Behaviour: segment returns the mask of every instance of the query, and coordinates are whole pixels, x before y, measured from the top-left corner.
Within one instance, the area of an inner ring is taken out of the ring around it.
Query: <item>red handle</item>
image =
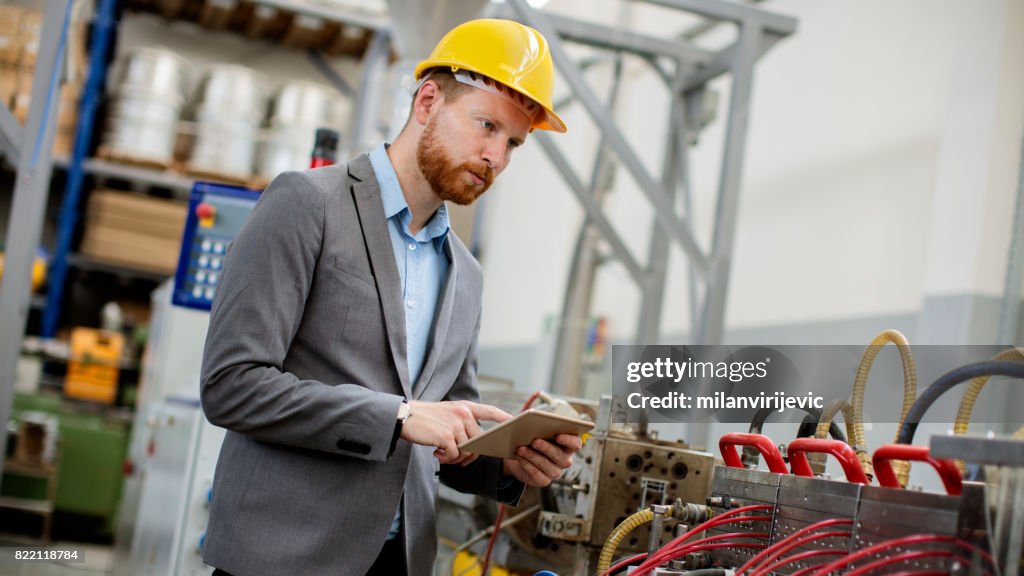
[[[735,446],[752,446],[758,449],[768,466],[770,471],[779,474],[787,474],[788,470],[781,454],[769,437],[763,435],[747,433],[727,433],[722,436],[719,443],[720,451],[727,466],[735,468],[744,468]]]
[[[793,474],[800,476],[810,477],[814,475],[806,456],[806,452],[817,453],[827,453],[832,455],[839,461],[843,468],[848,482],[864,484],[870,484],[866,476],[854,450],[847,443],[837,440],[813,438],[799,438],[792,441],[788,446],[788,454]]]
[[[930,456],[929,448],[925,446],[916,446],[905,444],[882,445],[875,451],[872,460],[877,479],[881,486],[893,488],[901,488],[893,469],[891,460],[904,460],[922,462],[928,462],[938,473],[948,494],[955,496],[962,494],[962,476],[955,462],[944,459],[937,459]]]

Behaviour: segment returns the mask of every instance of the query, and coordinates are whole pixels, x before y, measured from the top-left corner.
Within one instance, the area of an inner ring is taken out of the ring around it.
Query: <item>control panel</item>
[[[174,305],[204,310],[210,310],[229,244],[239,232],[255,205],[260,193],[246,188],[197,181],[192,189],[189,206],[174,284],[172,299]]]

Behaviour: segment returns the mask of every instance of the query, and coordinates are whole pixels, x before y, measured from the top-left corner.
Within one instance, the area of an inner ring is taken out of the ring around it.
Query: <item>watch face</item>
[[[398,413],[397,419],[404,423],[407,418],[411,415],[411,409],[408,403],[404,402],[400,405]]]

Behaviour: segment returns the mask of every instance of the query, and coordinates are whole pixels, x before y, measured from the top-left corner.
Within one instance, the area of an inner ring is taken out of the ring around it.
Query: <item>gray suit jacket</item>
[[[427,358],[415,388],[409,381],[401,287],[378,186],[369,158],[363,154],[347,165],[282,174],[268,187],[229,251],[213,307],[201,374],[201,401],[209,422],[228,429],[217,464],[204,561],[236,576],[364,575],[383,544],[398,505],[402,505],[406,554],[411,575],[430,574],[436,552],[435,501],[439,479],[459,490],[496,498],[500,461],[482,457],[469,467],[440,466],[429,448],[400,441],[389,456],[399,405],[404,397],[428,401],[478,399],[476,380],[477,339],[480,323],[482,276],[478,263],[453,233],[448,235],[449,276],[439,302]]]

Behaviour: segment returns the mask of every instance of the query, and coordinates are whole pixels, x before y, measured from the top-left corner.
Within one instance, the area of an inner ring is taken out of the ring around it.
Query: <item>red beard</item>
[[[443,200],[452,202],[459,205],[469,205],[490,187],[494,179],[493,169],[485,163],[466,162],[458,164],[448,155],[437,132],[436,121],[428,123],[421,137],[417,150],[417,159],[421,172],[437,196]],[[482,185],[476,185],[468,181],[470,178],[467,172],[473,172],[484,181]]]

